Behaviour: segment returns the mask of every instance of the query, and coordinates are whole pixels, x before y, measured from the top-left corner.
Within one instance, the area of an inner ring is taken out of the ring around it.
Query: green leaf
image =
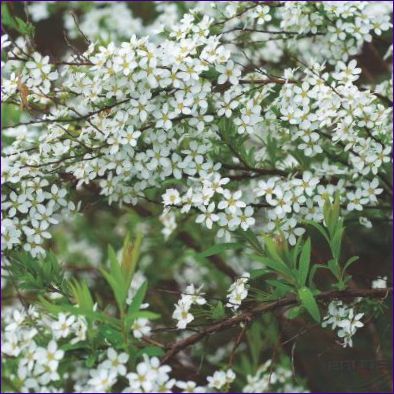
[[[291,281],[293,277],[293,273],[291,272],[290,268],[286,266],[283,262],[279,261],[275,261],[270,258],[262,256],[256,255],[252,255],[253,258],[261,262],[266,266],[272,270],[276,272],[281,274],[283,276],[289,281]]]
[[[30,23],[28,23],[17,17],[15,17],[15,19],[17,23],[17,27],[16,29],[23,35],[27,35],[31,37],[33,37],[35,32],[35,26]]]
[[[120,265],[117,258],[116,253],[112,246],[110,244],[108,247],[108,258],[110,261],[110,265]]]
[[[145,354],[150,357],[162,357],[165,353],[163,349],[157,346],[147,346],[142,349],[137,353],[139,357]]]
[[[68,343],[66,343],[60,346],[60,349],[66,352],[67,351],[77,350],[82,349],[87,349],[88,347],[88,343],[85,341],[81,341],[79,342],[74,344]]]
[[[292,264],[293,267],[296,267],[296,263],[298,259],[298,257],[302,249],[301,247],[303,242],[302,237],[299,237],[297,240],[296,245],[292,248],[290,249],[288,253],[289,259]]]
[[[135,312],[128,314],[125,320],[125,322],[126,326],[131,325],[132,322],[136,319],[141,318],[145,318],[151,320],[159,319],[160,318],[160,314],[149,311],[139,311]]]
[[[210,80],[216,80],[219,75],[220,75],[218,71],[213,67],[210,67],[208,70],[204,71],[201,75],[202,77],[207,79]]]
[[[217,301],[219,302],[210,310],[212,319],[217,320],[218,320],[224,317],[225,315],[225,310],[222,302],[221,301]]]
[[[267,237],[265,239],[265,248],[268,255],[273,260],[280,262],[284,265],[285,265],[285,263],[281,257],[278,250],[277,244],[271,239]]]
[[[337,223],[337,228],[333,231],[333,235],[330,244],[331,249],[333,257],[337,260],[339,261],[340,257],[342,240],[344,229],[340,220]]]
[[[308,238],[303,247],[301,253],[299,262],[298,279],[300,286],[304,286],[307,280],[307,278],[309,271],[310,264],[311,250],[311,242],[310,238]]]
[[[359,256],[354,256],[350,258],[349,258],[345,264],[343,270],[344,273],[351,265],[352,264],[357,261],[359,260]]]
[[[301,315],[302,311],[303,313],[304,308],[300,306],[295,306],[287,311],[286,316],[289,319],[294,319]]]
[[[87,358],[85,363],[86,365],[86,367],[91,368],[93,367],[96,361],[97,357],[98,356],[94,353],[91,353]]]
[[[323,207],[323,213],[326,226],[328,230],[328,232],[331,238],[334,236],[334,233],[338,223],[340,211],[340,200],[338,192],[335,196],[334,202],[332,205],[329,199],[329,197],[326,197],[326,199],[325,203]]]
[[[17,25],[15,20],[11,15],[8,8],[7,4],[3,3],[2,2],[1,9],[1,21],[4,26],[9,27],[15,29],[17,29]]]
[[[320,233],[326,240],[329,245],[330,241],[330,240],[326,230],[325,230],[323,226],[318,223],[311,221],[306,221],[305,223],[312,226],[317,229]]]
[[[229,249],[239,249],[245,246],[240,243],[223,243],[221,244],[213,245],[213,246],[202,252],[197,254],[198,257],[208,257],[210,256],[219,254]]]
[[[147,288],[147,282],[145,281],[140,287],[137,291],[133,298],[131,303],[128,309],[128,314],[130,314],[139,311],[139,310],[144,299],[146,294]]]
[[[255,321],[246,332],[246,336],[248,344],[249,349],[251,354],[251,358],[253,365],[257,367],[257,365],[259,362],[261,352],[264,347],[263,342],[263,337],[262,326],[259,322]]]
[[[274,291],[274,295],[277,297],[282,297],[289,293],[289,292],[293,291],[293,287],[286,284],[281,281],[280,281],[273,279],[269,279],[265,281],[268,283],[268,284],[273,286],[275,290]]]
[[[328,268],[336,278],[339,278],[340,276],[340,269],[338,265],[338,263],[336,259],[331,259],[327,262],[327,266]]]
[[[2,3],[1,11],[1,15],[2,25],[8,27],[17,31],[23,35],[27,35],[33,38],[35,31],[35,26],[30,23],[23,21],[21,18],[12,16],[7,5],[4,3]]]
[[[131,242],[129,233],[126,236],[123,244],[122,253],[121,264],[120,264],[128,282],[131,283],[132,278],[138,263],[143,236],[142,233],[137,233],[136,240],[135,238],[134,243]]]
[[[106,280],[110,286],[112,290],[120,312],[121,314],[124,313],[125,305],[131,281],[131,277],[126,274],[123,270],[120,263],[119,263],[115,252],[111,246],[108,246],[108,255],[110,263],[110,270],[109,272],[103,269],[100,270],[103,276]]]
[[[48,301],[43,296],[38,296],[39,304],[49,312],[54,314],[63,313],[69,313],[78,316],[82,315],[92,322],[97,321],[101,321],[107,323],[115,328],[119,328],[119,320],[115,318],[108,316],[101,312],[97,311],[91,311],[75,306],[66,304],[62,304],[58,305]]]
[[[316,322],[320,323],[321,320],[320,311],[314,296],[309,288],[305,287],[302,288],[298,290],[298,295],[302,305],[309,313],[313,318]]]
[[[110,286],[112,290],[120,312],[123,313],[124,309],[124,306],[127,294],[124,290],[123,285],[123,284],[109,273],[103,270],[101,270],[101,272],[103,276],[106,280]]]
[[[247,231],[239,230],[236,231],[237,237],[247,241],[250,245],[257,253],[261,254],[265,253],[255,233],[249,229]]]
[[[94,307],[94,302],[89,289],[85,280],[80,282],[75,279],[69,282],[69,286],[73,296],[74,296],[76,302],[82,310],[92,311]]]
[[[99,327],[99,336],[103,339],[111,344],[116,347],[121,346],[123,343],[123,337],[120,331],[116,329],[109,325],[104,324],[100,326]]]
[[[250,277],[251,279],[255,279],[260,277],[264,275],[269,273],[270,272],[265,269],[257,269],[250,271]]]

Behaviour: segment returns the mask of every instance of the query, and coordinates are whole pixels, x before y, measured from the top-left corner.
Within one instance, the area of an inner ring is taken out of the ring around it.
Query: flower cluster
[[[195,382],[178,380],[170,377],[171,367],[161,363],[157,357],[144,357],[143,361],[136,365],[135,371],[129,372],[128,361],[130,356],[124,352],[118,352],[109,345],[96,368],[86,368],[83,363],[77,362],[71,370],[65,368],[66,364],[60,367],[65,361],[66,355],[73,350],[64,339],[71,340],[71,344],[75,344],[74,339],[85,340],[86,328],[80,330],[84,318],[70,315],[59,314],[57,321],[47,315],[44,320],[39,321],[40,314],[34,307],[26,311],[22,307],[4,310],[4,322],[5,330],[2,336],[2,355],[10,356],[18,360],[18,369],[14,372],[19,380],[23,382],[22,391],[27,392],[56,392],[58,383],[63,379],[70,378],[74,382],[74,392],[106,392],[111,391],[117,382],[125,378],[128,380],[128,386],[122,392],[171,392],[176,387],[184,392],[204,392],[210,388],[220,389],[231,384],[235,378],[234,372],[230,370],[226,372],[220,371],[215,372],[212,377],[207,377],[208,387],[200,386]],[[35,339],[39,337],[39,330],[46,330],[55,336],[44,345],[36,343]],[[30,327],[34,320],[35,328]],[[201,296],[193,295],[198,298]]]
[[[221,390],[222,389],[226,386],[230,386],[233,381],[235,380],[236,376],[232,369],[228,369],[227,371],[215,371],[215,373],[207,378],[209,387],[217,390]]]
[[[337,333],[338,337],[342,339],[342,347],[353,347],[353,342],[352,338],[355,334],[358,329],[364,326],[360,319],[364,316],[364,313],[356,313],[354,307],[348,306],[342,303],[342,301],[332,301],[328,307],[328,314],[324,317],[322,325],[324,327],[331,326],[332,330],[338,329]]]
[[[210,13],[199,18],[199,8],[184,15],[169,31],[168,38],[134,36],[118,45],[112,42],[106,46],[91,44],[83,56],[83,61],[72,55],[56,70],[50,59],[30,50],[27,42],[8,45],[2,91],[6,99],[19,100],[26,109],[45,104],[53,107],[42,122],[47,126],[42,134],[40,122],[33,121],[26,140],[27,128],[22,126],[5,130],[5,134],[17,136],[16,141],[4,150],[2,158],[2,181],[5,191],[2,212],[6,219],[2,227],[3,249],[10,250],[20,244],[34,255],[44,254],[43,242],[51,236],[48,227],[57,221],[56,216],[74,208],[69,198],[70,186],[95,185],[111,204],[134,205],[146,198],[149,189],[161,190],[164,181],[178,182],[180,186],[162,191],[164,207],[174,213],[163,212],[164,233],[167,237],[175,230],[178,215],[195,214],[195,221],[216,230],[219,237],[229,240],[237,229],[245,231],[255,226],[266,232],[281,231],[293,245],[304,230],[297,225],[303,220],[322,220],[322,196],[340,192],[347,211],[363,211],[366,207],[378,205],[378,198],[387,187],[386,164],[390,162],[390,111],[371,90],[357,86],[360,70],[355,61],[335,63],[334,69],[315,61],[296,69],[283,69],[281,77],[273,77],[268,69],[248,66],[249,56],[223,38],[240,35],[237,27],[227,34],[225,29],[235,23],[232,17],[238,8],[230,5],[224,10],[230,21],[220,22],[221,6],[209,7]],[[292,1],[280,7],[252,6],[239,17],[248,23],[244,29],[247,34],[249,23],[265,24],[278,20],[284,31],[295,29],[300,35],[317,34],[316,39],[337,45],[358,30],[357,46],[370,39],[368,34],[389,28],[386,13],[369,13],[374,7],[369,4],[347,4],[340,7],[319,3],[318,7]],[[328,40],[334,33],[319,34],[326,18],[336,18],[344,38]],[[254,144],[257,163],[252,163],[245,155],[249,145]],[[224,23],[223,32],[215,33],[214,24]],[[103,8],[101,12],[110,8],[125,7],[121,4]],[[221,122],[214,122],[215,114],[223,118]],[[290,34],[291,39],[297,42],[298,34]],[[279,145],[285,149],[273,155]],[[222,158],[231,153],[227,162]]]
[[[173,319],[177,320],[177,327],[180,329],[185,329],[190,322],[194,320],[194,317],[190,310],[193,304],[199,305],[203,305],[207,302],[203,295],[205,295],[201,292],[202,286],[196,289],[192,283],[191,285],[187,286],[184,293],[182,293],[181,297],[176,305],[175,304],[175,309],[172,315]]]
[[[28,392],[33,389],[36,392],[51,392],[51,385],[61,379],[59,372],[59,366],[64,356],[65,352],[60,349],[56,338],[53,338],[44,345],[36,341],[40,330],[45,330],[59,338],[63,336],[67,337],[72,334],[74,340],[81,340],[81,331],[86,333],[86,328],[80,328],[84,324],[83,320],[76,321],[68,319],[66,321],[65,316],[59,316],[58,320],[47,319],[47,321],[42,320],[41,315],[35,307],[31,307],[27,310],[13,307],[14,308],[6,308],[3,312],[4,335],[2,335],[2,354],[5,356],[10,356],[18,359],[17,367],[14,371],[15,376],[23,382],[22,391]]]
[[[232,308],[233,311],[236,311],[240,306],[243,300],[247,297],[248,293],[248,282],[250,277],[250,273],[244,272],[242,276],[235,281],[229,288],[227,297],[228,301],[226,306]]]
[[[378,277],[374,280],[372,282],[372,288],[374,289],[378,289],[378,288],[382,289],[387,288],[387,276],[383,276],[385,277]]]
[[[248,393],[277,392],[293,392],[302,393],[308,392],[303,386],[296,386],[292,383],[291,378],[292,374],[291,370],[283,367],[272,368],[272,360],[269,360],[259,367],[254,375],[247,375],[247,385],[243,388],[243,392]]]

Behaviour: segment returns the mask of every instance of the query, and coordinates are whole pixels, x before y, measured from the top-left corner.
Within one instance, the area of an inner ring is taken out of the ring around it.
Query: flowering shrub
[[[154,16],[144,20],[134,16],[127,3],[27,2],[22,20],[10,4],[2,4],[2,104],[4,112],[2,162],[2,254],[3,292],[10,296],[3,309],[2,341],[3,383],[8,392],[220,392],[309,391],[308,382],[294,367],[294,348],[288,353],[276,339],[280,320],[308,322],[308,330],[335,331],[328,341],[339,349],[353,347],[359,331],[384,314],[384,301],[392,291],[377,270],[367,286],[358,286],[350,273],[358,258],[344,247],[348,224],[372,233],[377,222],[389,220],[391,207],[392,84],[387,56],[391,56],[391,8],[387,2],[163,2],[148,5]],[[37,48],[35,24],[50,19],[61,14],[64,24],[64,52],[57,58]],[[377,83],[360,59],[368,46],[383,70]],[[216,354],[208,340],[219,332],[227,335],[228,346],[218,344]]]

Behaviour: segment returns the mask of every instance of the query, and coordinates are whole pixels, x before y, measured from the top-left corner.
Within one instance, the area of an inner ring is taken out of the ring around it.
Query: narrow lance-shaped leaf
[[[303,247],[301,253],[299,262],[298,277],[298,281],[300,285],[300,286],[304,286],[307,280],[310,265],[311,249],[311,242],[310,238],[308,238]]]
[[[128,313],[130,313],[137,312],[140,308],[142,304],[146,294],[147,288],[147,282],[144,282],[139,288],[135,294],[130,305],[128,309]]]
[[[291,282],[293,279],[293,274],[289,267],[287,267],[284,263],[280,261],[276,261],[270,258],[256,255],[253,255],[253,258],[259,261],[260,261],[266,266],[272,270],[276,272],[281,274],[287,281]]]
[[[214,245],[206,250],[198,254],[199,257],[208,257],[214,255],[220,254],[226,250],[233,249],[238,249],[244,246],[240,243],[222,243],[224,244],[220,244]]]
[[[128,280],[130,284],[137,265],[140,255],[141,246],[143,237],[142,233],[137,233],[136,237],[133,243],[130,240],[129,234],[125,240],[123,250],[122,260],[121,264],[127,274]]]
[[[339,261],[340,257],[341,246],[344,229],[340,220],[339,219],[337,223],[337,227],[334,231],[332,238],[330,242],[330,246],[332,253],[333,257],[338,261]]]
[[[359,256],[354,256],[350,258],[349,258],[345,264],[343,270],[343,272],[347,272],[345,271],[355,262],[359,260]]]
[[[302,288],[298,290],[298,295],[302,305],[309,313],[316,322],[320,323],[321,320],[320,311],[314,296],[309,288],[305,287]]]

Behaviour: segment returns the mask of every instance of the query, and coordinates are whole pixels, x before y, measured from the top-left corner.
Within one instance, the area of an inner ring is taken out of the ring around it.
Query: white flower
[[[99,369],[90,371],[91,377],[87,383],[94,390],[101,392],[106,392],[115,384],[117,375],[116,371],[110,369],[100,368]]]
[[[48,344],[47,348],[41,347],[37,348],[35,356],[37,363],[44,366],[48,366],[56,370],[58,366],[59,362],[64,356],[64,351],[59,349],[58,348],[57,343],[52,339]]]
[[[215,205],[214,201],[208,205],[208,207],[203,206],[199,208],[202,213],[196,217],[196,223],[200,223],[205,222],[205,224],[208,229],[212,229],[213,223],[218,221],[219,220],[219,216],[218,215],[214,213]]]
[[[233,85],[238,85],[239,80],[238,79],[238,78],[241,74],[241,70],[237,67],[235,66],[233,60],[229,60],[226,65],[219,65],[216,67],[217,71],[221,73],[221,74],[218,78],[218,84],[223,84],[227,81],[228,81]]]
[[[157,128],[163,128],[167,130],[171,128],[172,124],[171,118],[172,120],[175,116],[172,111],[171,113],[167,103],[165,103],[161,108],[161,109],[154,112],[154,116],[155,116],[157,120],[156,125]]]
[[[215,371],[213,375],[214,376],[208,376],[207,378],[209,388],[210,387],[219,390],[225,386],[226,382],[226,373],[223,371]]]
[[[181,329],[185,329],[188,324],[192,321],[194,320],[194,316],[190,313],[191,301],[191,300],[187,298],[183,298],[175,305],[175,309],[172,315],[173,319],[177,320],[177,328]]]
[[[127,144],[133,147],[137,146],[137,141],[142,132],[138,131],[135,131],[132,126],[130,126],[125,130],[123,130],[120,134],[120,142],[123,144]]]
[[[379,277],[376,279],[372,281],[372,288],[375,289],[383,289],[387,288],[387,276],[383,276],[385,277]]]
[[[225,191],[224,190],[222,186],[228,183],[231,180],[228,178],[221,178],[220,174],[216,173],[215,173],[208,179],[204,179],[203,182],[205,188],[213,192],[213,193],[217,193],[221,194]]]
[[[116,375],[122,375],[122,376],[126,375],[127,370],[125,365],[127,362],[129,357],[128,354],[124,353],[119,353],[119,354],[112,348],[108,348],[107,353],[107,355],[108,359],[104,361],[101,365],[102,370],[103,369],[107,369]]]
[[[53,322],[51,326],[55,337],[57,339],[66,337],[71,333],[72,327],[75,321],[76,320],[74,315],[68,315],[63,313],[59,313],[57,321]]]
[[[150,327],[148,319],[144,318],[137,318],[133,323],[131,327],[132,328],[134,337],[138,339],[143,337],[144,336],[149,336],[151,331],[151,327]]]
[[[353,59],[346,66],[346,64],[342,62],[338,62],[337,66],[338,72],[333,75],[337,80],[339,80],[345,84],[351,83],[357,80],[362,70],[360,70],[362,69],[357,67],[357,61]]]
[[[322,327],[326,327],[331,324],[331,328],[334,329],[338,326],[338,323],[344,319],[347,315],[347,308],[343,305],[342,301],[331,301],[328,307],[328,314],[323,318]]]
[[[222,389],[225,385],[229,385],[234,381],[235,377],[236,377],[234,372],[230,369],[226,371],[215,371],[213,375],[214,376],[211,376],[207,377],[208,385],[210,387],[218,390]]]
[[[361,185],[363,189],[362,193],[363,197],[364,197],[368,198],[371,203],[377,203],[377,196],[383,192],[383,188],[379,188],[379,182],[377,178],[374,178],[371,182],[365,181],[361,183]]]
[[[282,230],[285,237],[288,241],[290,245],[294,246],[296,244],[297,238],[298,237],[299,237],[305,233],[305,229],[300,227],[296,227],[297,223],[296,219],[292,218],[284,222],[282,229]]]
[[[236,191],[232,193],[227,189],[223,191],[223,196],[224,200],[221,200],[218,205],[218,209],[228,209],[229,212],[234,213],[237,211],[237,208],[242,208],[246,207],[246,203],[241,200],[240,199],[242,195],[242,191],[240,190]]]
[[[319,183],[319,179],[317,177],[313,177],[312,173],[309,171],[305,171],[302,176],[302,179],[296,179],[293,181],[295,186],[299,191],[311,196],[313,193],[317,184]]]
[[[176,384],[179,388],[183,390],[182,392],[185,393],[205,393],[205,388],[200,386],[197,386],[196,382],[190,381],[177,381]]]
[[[358,211],[362,211],[363,209],[363,205],[365,205],[368,203],[368,199],[364,197],[361,191],[362,190],[356,190],[356,192],[348,192],[346,196],[349,201],[347,207],[349,211],[357,210]]]
[[[282,188],[281,190],[278,186],[275,190],[274,198],[273,196],[268,202],[271,205],[275,207],[275,212],[278,217],[284,217],[286,214],[291,212],[292,208],[292,196],[291,192],[289,192],[283,193]]]
[[[203,285],[196,289],[193,284],[189,284],[191,285],[187,286],[182,297],[184,299],[190,300],[191,304],[203,305],[207,302],[205,298],[203,297],[204,293],[201,292]]]
[[[254,12],[254,17],[257,18],[257,24],[260,25],[261,25],[272,20],[272,16],[268,13],[270,12],[270,7],[264,5],[262,6],[258,5],[260,6],[257,6]]]
[[[145,392],[150,392],[154,386],[157,374],[152,368],[148,360],[146,360],[137,365],[136,372],[134,372],[127,374],[127,379],[128,377],[130,387],[134,388],[134,390],[141,389]]]
[[[174,189],[167,189],[165,193],[165,194],[162,195],[163,202],[165,206],[170,205],[177,205],[181,203],[181,199],[178,190]]]
[[[235,281],[229,288],[227,296],[228,302],[225,306],[232,308],[235,312],[242,303],[243,300],[247,297],[248,293],[248,287],[247,285],[249,280],[250,274],[246,272],[242,274],[242,276]]]
[[[268,181],[259,181],[258,183],[258,187],[254,189],[257,196],[262,196],[266,197],[267,201],[270,203],[275,192],[277,178],[272,177],[274,178],[269,178]]]
[[[358,329],[365,325],[360,321],[364,314],[365,313],[359,313],[355,315],[353,308],[351,308],[348,315],[346,319],[342,320],[338,323],[338,327],[341,327],[338,331],[338,336],[343,339],[343,347],[348,347],[346,346],[352,347],[353,345],[352,338]]]
[[[76,321],[73,326],[73,331],[75,335],[75,336],[71,341],[70,343],[73,344],[86,340],[87,333],[88,327],[86,319],[82,316],[78,316]]]

